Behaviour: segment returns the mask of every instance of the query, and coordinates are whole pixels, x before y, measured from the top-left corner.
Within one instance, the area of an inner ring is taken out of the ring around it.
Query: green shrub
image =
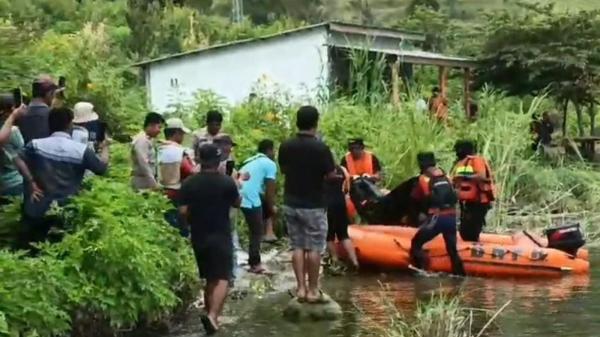
[[[178,307],[185,307],[195,297],[198,283],[195,265],[188,242],[164,221],[163,213],[169,206],[166,198],[158,193],[141,194],[133,192],[128,185],[129,175],[116,175],[105,178],[95,177],[86,182],[86,189],[61,211],[66,223],[63,241],[54,244],[42,243],[39,258],[26,258],[16,253],[0,252],[0,272],[4,276],[0,289],[0,337],[4,333],[11,336],[34,334],[41,336],[84,335],[99,331],[110,333],[119,329],[127,329],[159,322],[169,318]],[[117,146],[116,161],[111,170],[130,172],[124,157],[127,146]]]

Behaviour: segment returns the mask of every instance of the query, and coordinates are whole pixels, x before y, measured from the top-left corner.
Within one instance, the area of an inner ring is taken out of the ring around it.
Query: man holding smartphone
[[[44,75],[36,79],[32,84],[32,99],[25,113],[19,120],[17,124],[23,136],[25,144],[28,144],[31,140],[43,138],[50,136],[48,120],[51,105],[52,105],[55,92],[58,88],[50,76]]]
[[[235,168],[235,162],[232,153],[233,148],[237,145],[229,134],[219,133],[213,138],[213,144],[217,146],[221,153],[221,160],[217,170],[221,173],[231,177],[236,183],[239,189],[241,187],[237,170]],[[235,224],[236,224],[237,212],[235,208],[230,208],[230,220],[233,225],[232,228],[232,237],[234,249],[233,260],[233,270],[231,284],[235,280],[238,263],[237,262],[237,252],[241,251],[241,247]],[[233,288],[233,285],[229,286]]]
[[[36,185],[28,168],[19,156],[25,145],[21,134],[18,128],[12,125],[12,121],[20,112],[25,110],[14,91],[13,95],[5,94],[0,95],[0,125],[6,126],[9,131],[8,136],[5,142],[0,148],[0,204],[2,204],[10,202],[9,197],[22,197],[24,188],[31,189],[33,198],[39,198],[43,194],[37,185]],[[25,181],[28,185],[23,185]]]
[[[97,152],[99,145],[106,139],[105,132],[106,134],[105,124],[99,120],[99,115],[95,112],[93,103],[85,102],[77,102],[74,107],[74,126],[85,129],[87,132],[88,137],[87,142],[93,150]]]

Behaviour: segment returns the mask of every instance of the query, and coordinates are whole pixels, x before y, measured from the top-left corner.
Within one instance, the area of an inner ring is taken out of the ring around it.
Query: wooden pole
[[[567,133],[567,115],[569,100],[567,99],[566,98],[563,107],[563,118],[562,129],[563,137],[566,137]]]
[[[472,116],[471,107],[471,103],[470,105],[471,97],[470,87],[471,77],[471,72],[470,68],[465,68],[464,71],[464,105],[465,112],[467,119],[473,119],[477,117],[473,115]]]
[[[440,95],[445,98],[447,97],[447,90],[448,72],[448,68],[440,65],[439,70],[439,79]]]
[[[398,107],[400,104],[399,73],[400,60],[398,56],[395,61],[389,64],[392,69],[392,102],[395,107]]]

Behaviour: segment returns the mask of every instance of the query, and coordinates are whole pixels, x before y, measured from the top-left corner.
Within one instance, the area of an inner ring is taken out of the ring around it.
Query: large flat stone
[[[284,316],[288,319],[294,321],[332,321],[341,318],[342,314],[342,310],[341,306],[327,295],[324,295],[327,303],[319,304],[312,304],[299,302],[297,299],[291,299],[284,310]]]

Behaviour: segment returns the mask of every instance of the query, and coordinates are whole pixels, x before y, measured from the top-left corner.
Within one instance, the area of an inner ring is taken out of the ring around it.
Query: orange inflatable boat
[[[558,277],[568,274],[589,274],[588,250],[578,249],[576,257],[558,249],[541,247],[545,243],[539,238],[533,237],[524,233],[520,233],[512,236],[506,235],[482,234],[479,242],[465,242],[458,238],[457,247],[468,275],[495,277]],[[408,269],[410,264],[410,251],[411,241],[417,229],[408,227],[390,226],[367,226],[351,225],[349,229],[349,235],[356,249],[359,262],[364,265],[371,265],[388,269]],[[451,272],[451,263],[446,251],[443,239],[441,235],[426,244],[424,248],[429,258],[429,270],[436,272]]]

